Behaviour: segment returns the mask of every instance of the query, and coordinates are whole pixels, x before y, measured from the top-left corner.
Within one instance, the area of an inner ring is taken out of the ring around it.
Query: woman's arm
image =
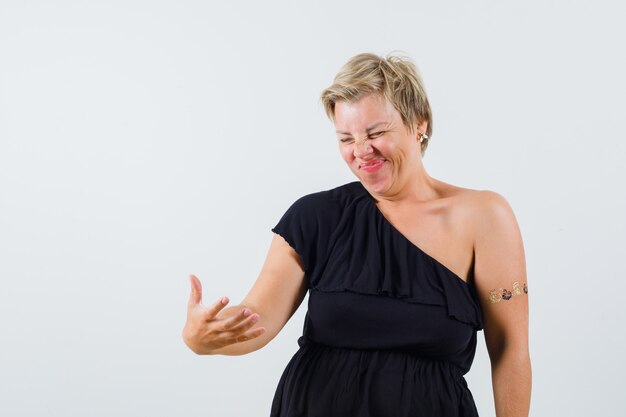
[[[307,289],[304,271],[299,255],[295,251],[280,235],[274,234],[265,262],[257,279],[250,291],[239,305],[226,308],[218,300],[211,307],[206,307],[201,304],[201,289],[199,281],[192,285],[187,321],[183,330],[183,340],[194,352],[201,354],[243,355],[262,348],[277,335],[298,308],[306,294]],[[244,310],[248,310],[249,314],[245,315]],[[251,330],[252,326],[258,326]]]
[[[528,343],[528,286],[526,274],[525,257],[521,234],[511,207],[503,197],[493,191],[481,191],[477,200],[475,214],[474,271],[474,277],[484,316],[484,327],[485,339],[491,362],[494,398],[497,417],[528,417],[530,405],[532,375]]]

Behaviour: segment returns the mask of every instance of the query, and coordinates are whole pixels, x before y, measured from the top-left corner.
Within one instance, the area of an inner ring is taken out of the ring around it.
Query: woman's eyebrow
[[[382,122],[377,122],[369,126],[366,130],[367,133],[376,127],[382,124],[386,124],[389,122],[384,121],[380,121]],[[337,129],[336,133],[341,134],[349,135],[351,133],[347,132],[339,131]]]

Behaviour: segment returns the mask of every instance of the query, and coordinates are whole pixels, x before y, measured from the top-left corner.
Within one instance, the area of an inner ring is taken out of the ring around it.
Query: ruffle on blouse
[[[282,235],[304,260],[309,287],[321,291],[331,292],[346,291],[369,295],[389,296],[407,302],[441,306],[446,307],[448,316],[479,330],[483,329],[482,313],[473,285],[463,280],[442,264],[415,245],[397,230],[381,213],[368,191],[357,181],[326,191],[308,195],[297,201],[283,217],[273,231]]]

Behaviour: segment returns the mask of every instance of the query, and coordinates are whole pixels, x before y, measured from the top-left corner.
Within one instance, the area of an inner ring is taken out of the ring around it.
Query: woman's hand
[[[262,327],[250,330],[259,319],[259,315],[248,308],[236,306],[228,309],[231,314],[222,314],[223,318],[217,315],[230,302],[226,296],[222,298],[209,307],[202,305],[202,285],[196,276],[190,275],[191,291],[188,305],[187,318],[183,331],[183,340],[191,350],[198,354],[210,354],[215,350],[226,346],[256,338],[266,330]]]

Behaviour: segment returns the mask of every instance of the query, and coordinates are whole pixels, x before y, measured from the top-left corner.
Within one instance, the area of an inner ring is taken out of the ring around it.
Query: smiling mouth
[[[360,169],[360,170],[364,171],[367,173],[372,174],[378,171],[383,166],[386,161],[387,160],[381,159],[379,160],[374,161],[364,164],[359,165]]]
[[[375,166],[381,164],[386,161],[383,159],[377,159],[374,161],[366,162],[359,165],[359,168],[365,168]]]

